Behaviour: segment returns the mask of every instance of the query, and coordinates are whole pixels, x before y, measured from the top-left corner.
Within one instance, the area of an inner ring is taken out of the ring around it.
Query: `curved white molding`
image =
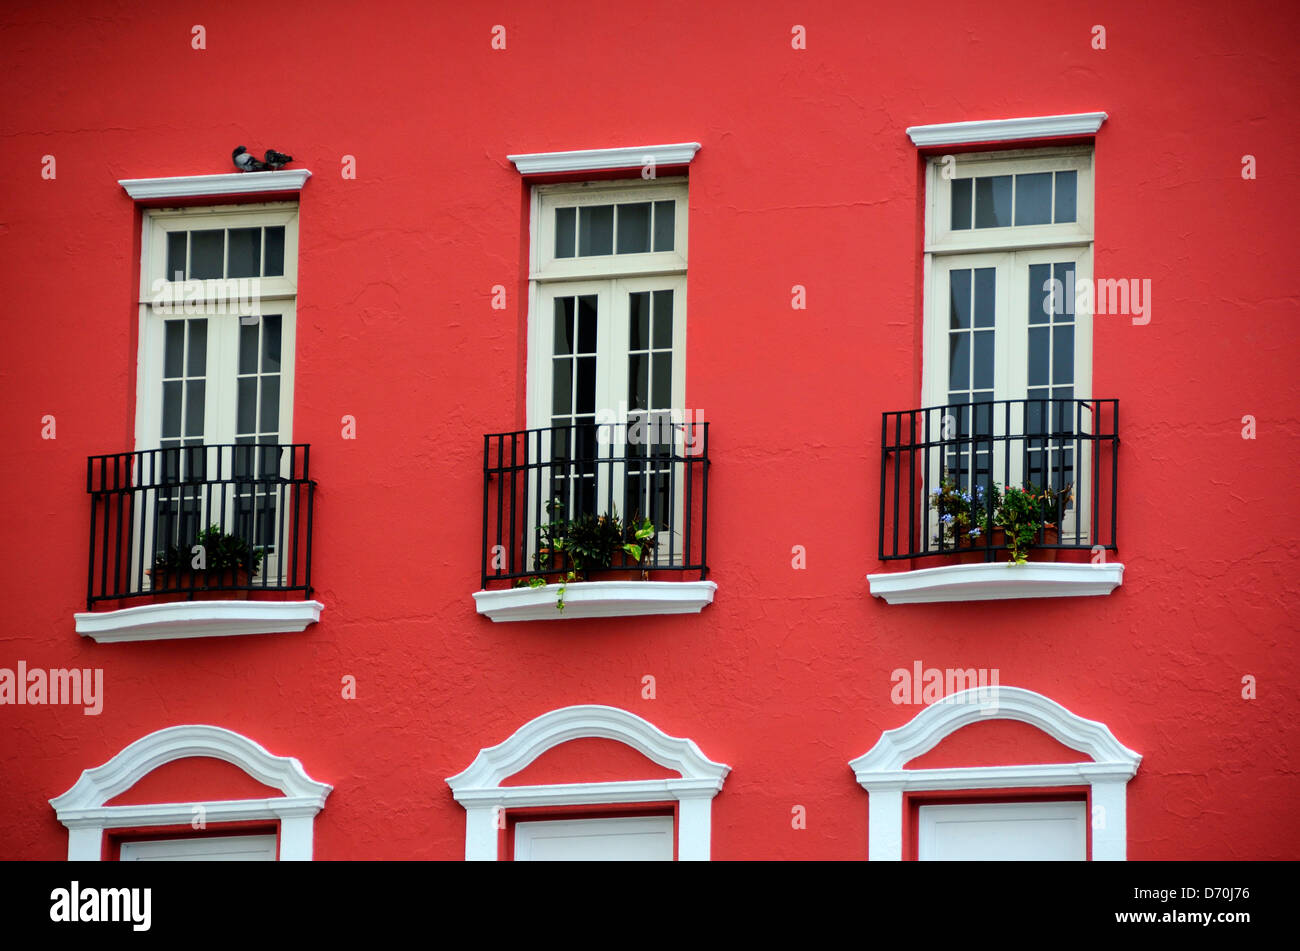
[[[660,145],[511,155],[506,156],[522,175],[530,175],[604,170],[641,167],[652,164],[655,168],[688,165],[701,146],[698,142]]]
[[[205,175],[118,180],[131,198],[138,201],[147,200],[189,198],[230,195],[300,192],[311,174],[308,169],[289,169],[285,170],[244,173],[239,172]]]
[[[900,572],[869,574],[867,578],[871,594],[893,604],[948,602],[1024,598],[1095,596],[1108,595],[1122,583],[1124,568],[1122,563],[1089,564],[1034,562],[1018,565],[1004,562],[944,566]]]
[[[618,708],[602,705],[576,705],[547,712],[526,724],[500,744],[481,750],[467,769],[446,780],[456,800],[467,810],[466,860],[495,860],[497,856],[497,816],[500,809],[528,806],[589,805],[678,800],[678,853],[680,860],[708,860],[711,848],[711,800],[720,790],[731,767],[709,760],[691,739],[670,736],[639,716]],[[659,765],[681,773],[681,778],[612,782],[501,787],[503,781],[523,769],[544,752],[570,740],[583,738],[611,739],[626,744]]]
[[[921,125],[907,128],[907,133],[916,147],[970,144],[1095,134],[1108,116],[1105,112],[1086,113]]]
[[[565,606],[563,611],[556,609],[560,585],[552,584],[536,588],[526,587],[473,592],[477,611],[496,622],[697,613],[712,602],[717,585],[711,581],[671,582],[642,581],[569,582],[564,593]]]
[[[134,741],[101,766],[85,769],[71,789],[50,801],[60,822],[69,829],[69,860],[99,860],[104,828],[189,824],[201,805],[206,822],[278,819],[281,823],[280,860],[310,860],[312,856],[312,822],[333,787],[310,778],[296,758],[274,755],[248,737],[220,727],[199,724],[168,727]],[[104,805],[161,765],[190,757],[213,757],[239,767],[262,784],[280,789],[283,798],[113,806]]]
[[[870,751],[849,763],[859,783],[869,792],[869,857],[873,860],[899,860],[902,852],[903,793],[910,791],[1038,787],[1088,784],[1092,786],[1094,860],[1123,860],[1126,856],[1126,784],[1136,772],[1142,756],[1121,744],[1105,724],[1080,717],[1049,698],[1024,688],[995,686],[963,690],[925,708],[906,725],[884,732]],[[1058,741],[1089,756],[1093,762],[910,770],[904,764],[927,752],[960,727],[988,719],[1017,720],[1039,728]]]
[[[102,643],[222,636],[300,632],[319,620],[323,605],[320,601],[185,601],[151,604],[105,612],[81,612],[74,614],[77,633]]]

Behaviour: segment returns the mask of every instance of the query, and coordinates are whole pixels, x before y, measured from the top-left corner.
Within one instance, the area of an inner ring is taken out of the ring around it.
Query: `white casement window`
[[[1091,397],[1092,355],[1091,297],[1077,294],[1079,284],[1093,281],[1093,168],[1091,147],[935,156],[928,163],[925,245],[925,325],[923,375],[923,406],[947,407],[948,437],[992,437],[991,441],[952,445],[932,461],[931,484],[936,484],[942,467],[963,484],[1077,485],[1089,462],[1087,446],[1061,435],[1092,428],[1085,402]],[[1089,524],[1080,492],[1065,515],[1067,532]],[[1025,437],[1008,452],[998,437]]]
[[[521,821],[515,825],[514,855],[515,861],[672,861],[674,856],[674,822],[672,816],[646,816],[588,819]]]
[[[142,243],[136,433],[136,451],[172,450],[147,457],[173,480],[226,480],[231,490],[214,493],[191,484],[156,493],[136,543],[146,547],[146,565],[153,550],[165,543],[181,543],[212,522],[231,527],[268,554],[261,572],[277,574],[276,530],[279,501],[264,482],[235,485],[234,479],[291,475],[292,454],[265,448],[292,442],[293,355],[295,350],[298,209],[293,203],[146,211]],[[234,446],[221,452],[197,447]],[[156,473],[137,476],[156,481]]]
[[[923,805],[918,808],[918,859],[944,861],[1085,861],[1087,857],[1087,810],[1084,801],[1029,802]]]
[[[560,500],[568,516],[593,513],[649,517],[661,525],[681,524],[682,497],[669,460],[686,449],[681,424],[685,398],[687,187],[684,178],[645,183],[599,182],[537,187],[533,190],[527,421],[530,429],[547,429],[536,450],[552,462],[547,486],[531,495]],[[597,465],[593,459],[626,459],[618,464]],[[670,546],[668,537],[661,537],[661,559]]]

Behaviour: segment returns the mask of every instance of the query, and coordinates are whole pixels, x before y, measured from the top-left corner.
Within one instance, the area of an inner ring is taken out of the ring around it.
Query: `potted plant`
[[[557,609],[563,611],[567,583],[588,580],[593,572],[623,571],[643,581],[648,577],[650,558],[656,546],[657,529],[650,519],[636,517],[622,523],[616,512],[606,515],[590,513],[568,520],[556,517],[563,511],[563,504],[553,499],[546,507],[551,520],[537,528],[538,545],[533,567],[544,575],[559,574]],[[516,587],[542,587],[548,582],[545,576],[518,580]]]
[[[215,523],[198,533],[191,546],[171,546],[156,555],[150,575],[152,589],[156,591],[207,592],[247,587],[252,577],[259,571],[264,555],[263,548],[253,546],[243,537],[225,532]]]
[[[987,494],[983,485],[976,484],[971,491],[963,490],[945,469],[938,490],[930,496],[930,506],[938,513],[940,536],[935,539],[941,550],[967,550],[975,548],[1000,547],[1004,544],[1003,529],[990,518],[990,513],[996,513],[1002,496],[996,483],[991,485],[991,492]]]
[[[1028,560],[1028,553],[1044,528],[1043,513],[1043,493],[1031,486],[1020,487],[1008,486],[1002,493],[1001,501],[995,514],[995,522],[1005,530],[1006,542],[1012,564],[1025,564]]]

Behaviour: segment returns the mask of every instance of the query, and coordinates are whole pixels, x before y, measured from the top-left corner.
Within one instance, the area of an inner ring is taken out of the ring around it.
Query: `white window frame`
[[[692,740],[670,736],[642,718],[618,708],[601,705],[577,705],[553,710],[530,721],[500,744],[481,749],[468,768],[446,780],[456,800],[466,809],[466,861],[497,861],[501,810],[516,808],[569,806],[602,807],[611,804],[647,804],[677,801],[677,855],[679,861],[708,860],[711,854],[711,802],[720,790],[731,767],[709,760]],[[682,778],[510,786],[501,784],[548,750],[568,741],[587,737],[610,739],[626,744],[659,765],[678,772]]]
[[[106,829],[189,826],[200,815],[207,824],[267,820],[279,822],[279,861],[305,861],[313,858],[314,820],[333,787],[310,778],[297,758],[276,756],[251,739],[233,731],[211,725],[195,724],[164,728],[135,741],[98,767],[85,769],[73,787],[50,801],[60,822],[69,829],[68,860],[100,861]],[[125,792],[160,765],[191,757],[210,757],[234,764],[262,784],[281,790],[283,797],[109,806],[105,804]]]
[[[1000,685],[957,692],[925,708],[905,725],[884,732],[870,751],[848,763],[869,796],[869,861],[901,861],[903,850],[905,793],[920,791],[1012,789],[1088,785],[1092,810],[1092,861],[1127,859],[1126,787],[1141,762],[1142,755],[1122,745],[1105,724],[1080,717],[1049,698],[1030,690]],[[945,738],[967,724],[996,719],[1016,720],[1035,726],[1065,745],[1089,755],[1091,762],[922,769],[904,769],[907,763],[938,745]]]
[[[280,390],[280,441],[292,443],[292,423],[296,311],[298,242],[298,203],[277,202],[264,204],[146,210],[143,216],[140,279],[135,445],[136,451],[158,449],[161,437],[164,325],[170,315],[154,312],[155,282],[161,278],[165,287],[180,295],[183,309],[186,289],[197,289],[197,283],[178,286],[166,275],[167,233],[171,231],[284,225],[285,229],[284,276],[260,279],[260,292],[249,314],[278,310],[282,315]],[[235,429],[235,378],[238,371],[238,332],[212,333],[213,321],[240,321],[229,305],[213,294],[219,281],[204,282],[202,303],[209,320],[207,380],[217,382],[217,393],[209,393],[205,401],[204,433],[206,442],[232,442]],[[201,312],[184,316],[202,317]]]

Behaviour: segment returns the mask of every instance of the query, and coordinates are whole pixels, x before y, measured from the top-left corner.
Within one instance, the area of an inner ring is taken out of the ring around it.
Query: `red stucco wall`
[[[734,768],[714,806],[715,858],[864,859],[868,800],[846,764],[920,709],[890,702],[890,670],[904,666],[998,668],[1002,684],[1031,688],[1110,729],[1145,758],[1128,792],[1130,858],[1275,859],[1297,855],[1295,495],[1297,308],[1294,286],[1296,12],[1280,4],[1095,3],[1083,8],[1019,2],[849,9],[834,3],[601,5],[562,3],[475,5],[435,3],[180,6],[156,2],[101,15],[89,5],[51,3],[0,12],[3,46],[0,232],[6,336],[0,374],[3,481],[0,666],[103,667],[106,699],[98,718],[69,707],[0,706],[0,857],[62,858],[68,838],[46,801],[138,737],[174,723],[213,723],[245,734],[335,788],[316,824],[317,858],[456,859],[464,853],[464,813],[443,781],[536,715],[575,702],[623,706]],[[1096,276],[1152,279],[1152,322],[1096,318],[1093,393],[1121,400],[1119,543],[1125,583],[1110,597],[891,607],[869,596],[865,574],[883,569],[876,555],[880,412],[919,405],[921,159],[903,131],[909,124],[1091,111],[1110,114],[1096,138]],[[691,169],[687,404],[712,423],[709,558],[717,600],[699,616],[496,625],[477,615],[482,435],[523,423],[526,194],[506,154],[682,141],[703,143]],[[317,492],[314,579],[324,618],[303,634],[111,645],[79,638],[71,615],[83,609],[88,523],[85,456],[133,448],[139,217],[117,179],[225,172],[237,143],[288,150],[313,174],[301,197],[294,441],[311,443]],[[507,311],[489,308],[492,285],[511,289]],[[807,286],[808,310],[790,310],[794,283]],[[790,49],[793,24],[807,26],[808,49]],[[1013,762],[1014,737],[983,748]],[[357,418],[356,441],[339,438],[343,414]],[[1241,439],[1242,415],[1257,417],[1258,439]],[[191,49],[192,24],[206,26],[207,50]],[[791,546],[806,546],[807,570],[791,569]],[[1258,677],[1258,699],[1242,699],[1242,676]],[[507,50],[489,48],[496,23],[507,27]],[[41,439],[43,415],[57,417],[57,439]],[[1245,154],[1257,156],[1258,179],[1241,178]],[[342,156],[356,156],[357,179],[340,177]],[[340,697],[342,676],[356,676],[356,700]],[[44,155],[56,156],[57,179],[40,178]],[[1106,26],[1107,49],[1091,48],[1093,25]],[[791,828],[792,806],[806,807],[807,829]],[[641,698],[644,675],[656,677],[656,699]],[[571,780],[582,751],[555,770]]]

